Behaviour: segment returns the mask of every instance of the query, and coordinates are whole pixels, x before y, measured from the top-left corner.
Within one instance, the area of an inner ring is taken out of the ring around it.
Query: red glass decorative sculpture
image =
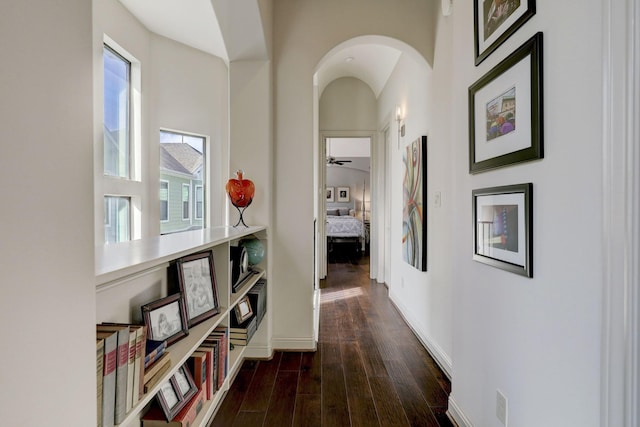
[[[238,221],[233,227],[236,227],[241,223],[246,227],[247,227],[243,219],[243,212],[251,203],[253,199],[255,191],[254,183],[248,179],[243,179],[243,170],[238,170],[236,173],[236,178],[232,178],[227,181],[226,190],[233,206],[238,210],[240,217]]]

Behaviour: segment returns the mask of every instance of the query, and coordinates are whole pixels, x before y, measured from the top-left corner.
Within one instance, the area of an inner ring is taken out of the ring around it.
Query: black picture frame
[[[181,294],[174,294],[141,306],[142,315],[148,332],[148,339],[152,340],[161,341],[166,340],[168,346],[188,335],[188,325],[186,315],[186,309],[184,304],[184,300]]]
[[[468,89],[469,107],[469,171],[473,174],[518,163],[544,158],[543,117],[543,35],[540,31],[472,85]]]
[[[193,397],[197,392],[197,387],[188,366],[185,364],[178,369],[170,379],[163,383],[156,396],[157,400],[163,411],[169,423],[179,412]]]
[[[474,243],[473,260],[526,277],[533,278],[533,183],[528,183],[478,189],[472,191]]]
[[[192,327],[212,317],[220,312],[217,288],[215,269],[212,251],[204,251],[181,258],[175,261],[175,267],[177,271],[177,278],[180,291],[184,297],[188,328]]]
[[[479,65],[483,61],[522,26],[536,13],[536,0],[505,0],[501,1],[502,4],[496,7],[496,0],[474,0],[474,20],[475,66]]]
[[[403,260],[418,270],[423,272],[427,271],[427,249],[428,245],[427,238],[427,205],[426,201],[427,189],[427,136],[423,135],[407,145],[403,154],[403,161],[405,170],[403,182],[402,246]]]

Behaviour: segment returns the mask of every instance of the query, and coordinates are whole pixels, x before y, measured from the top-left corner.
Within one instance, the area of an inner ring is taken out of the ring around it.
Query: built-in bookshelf
[[[268,253],[255,269],[256,273],[246,280],[240,288],[233,292],[231,283],[230,246],[237,245],[241,239],[252,235],[260,239],[267,249],[268,237],[266,227],[216,227],[103,246],[96,249],[96,323],[115,322],[141,324],[140,306],[167,295],[169,291],[167,269],[173,261],[191,254],[211,250],[213,255],[220,313],[189,329],[189,334],[167,348],[171,358],[171,368],[164,373],[164,378],[143,395],[118,426],[139,426],[141,418],[149,407],[164,381],[172,377],[217,326],[229,326],[231,312],[240,299],[260,280],[267,278]],[[193,426],[205,427],[214,414],[248,352],[255,356],[256,350],[246,346],[235,346],[234,350],[228,349],[228,371],[224,384],[211,400],[206,401]],[[257,353],[264,357],[271,357],[270,350],[259,349]],[[269,329],[268,322],[263,322],[261,328]]]

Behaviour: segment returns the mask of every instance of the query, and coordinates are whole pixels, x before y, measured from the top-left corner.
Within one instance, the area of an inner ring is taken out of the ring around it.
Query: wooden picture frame
[[[536,13],[536,0],[474,0],[474,30],[475,52],[475,65],[477,66],[502,44]]]
[[[237,323],[240,324],[247,320],[253,315],[253,311],[251,305],[250,300],[248,296],[244,296],[244,297],[240,299],[234,308],[234,312],[236,317]]]
[[[326,187],[326,202],[334,202],[335,200],[334,187]]]
[[[186,364],[180,367],[173,376],[162,385],[156,396],[159,403],[169,423],[179,412],[191,399],[197,392],[197,387],[189,370]]]
[[[509,165],[543,158],[543,76],[542,33],[539,32],[481,78],[469,88],[469,170],[472,174]]]
[[[143,319],[147,328],[148,334],[147,338],[151,340],[161,341],[166,340],[168,346],[188,335],[188,325],[186,315],[186,311],[183,298],[181,294],[174,294],[146,304],[141,307]]]
[[[472,190],[474,242],[473,260],[529,278],[533,278],[533,183],[520,184]]]
[[[427,136],[422,136],[406,146],[403,156],[403,162],[405,166],[405,171],[403,183],[402,248],[403,260],[420,271],[427,271],[427,223],[425,199],[427,192]]]
[[[350,200],[350,187],[338,187],[337,190],[337,202],[349,202]]]
[[[212,251],[207,251],[190,255],[176,260],[175,264],[180,292],[184,295],[188,327],[192,327],[197,324],[207,319],[212,317],[220,312],[217,289],[215,270]]]

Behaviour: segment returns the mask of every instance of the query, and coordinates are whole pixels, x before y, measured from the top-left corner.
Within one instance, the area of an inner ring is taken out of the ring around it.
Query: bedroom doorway
[[[370,248],[371,210],[371,153],[373,136],[365,132],[358,135],[323,135],[322,139],[325,156],[324,181],[325,192],[323,213],[324,237],[324,249],[321,278],[326,277],[329,263],[359,263],[368,259]]]

